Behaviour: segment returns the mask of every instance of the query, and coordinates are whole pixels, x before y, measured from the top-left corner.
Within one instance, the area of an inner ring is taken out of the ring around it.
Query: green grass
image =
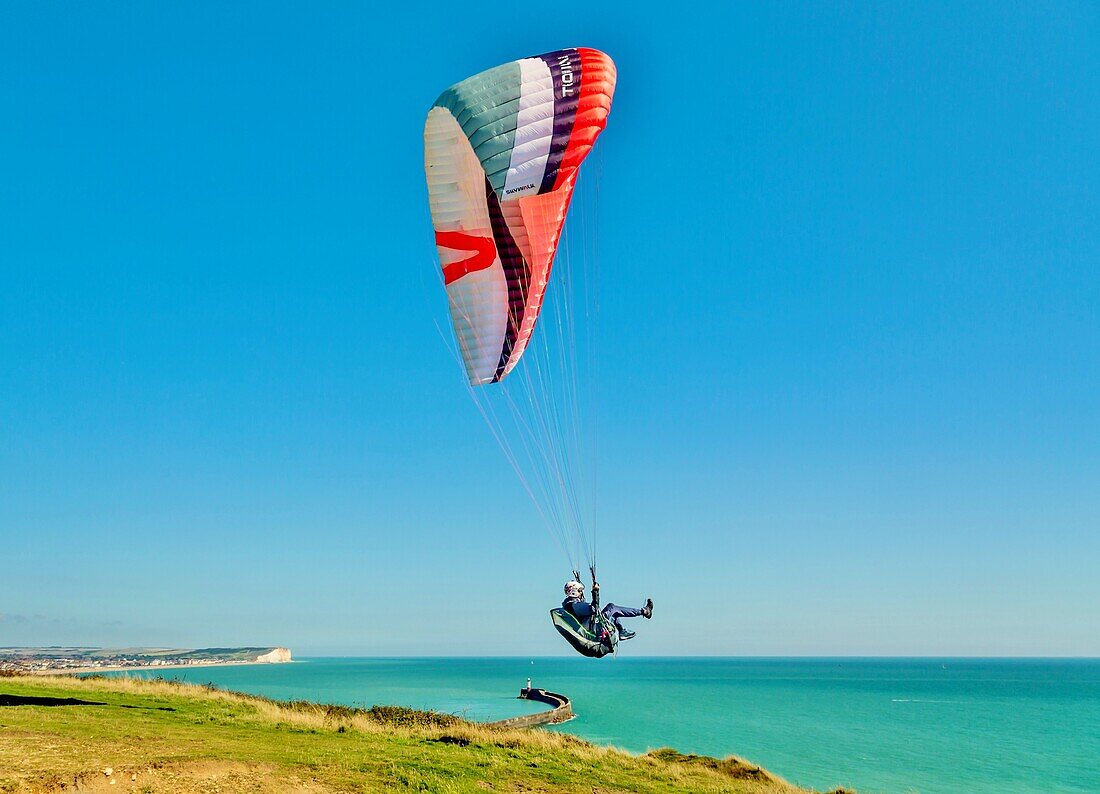
[[[595,746],[570,736],[540,731],[493,729],[450,716],[390,707],[365,710],[300,702],[286,703],[173,682],[135,679],[13,676],[0,678],[0,702],[18,703],[27,698],[73,699],[95,703],[82,705],[0,705],[0,792],[33,792],[80,788],[87,791],[210,792],[374,791],[389,789],[437,792],[508,791],[660,792],[664,791],[769,793],[802,791],[754,766],[734,758],[720,760],[662,750],[639,756]]]

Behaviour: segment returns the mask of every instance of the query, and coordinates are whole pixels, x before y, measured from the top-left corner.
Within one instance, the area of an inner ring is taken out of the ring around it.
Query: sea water
[[[283,699],[305,699],[349,705],[394,704],[458,714],[474,720],[489,720],[542,710],[544,706],[515,699],[529,676],[534,685],[570,696],[578,718],[553,729],[638,752],[660,747],[718,756],[736,753],[796,783],[823,790],[842,784],[863,794],[1057,792],[1100,792],[1100,660],[687,658],[640,658],[623,656],[596,661],[581,658],[307,659],[291,664],[164,670],[158,674]]]

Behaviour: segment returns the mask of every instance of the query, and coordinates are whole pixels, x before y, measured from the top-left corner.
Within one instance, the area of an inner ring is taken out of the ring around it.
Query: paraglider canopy
[[[606,124],[615,82],[615,66],[609,57],[596,49],[571,48],[513,61],[461,81],[443,91],[428,114],[425,129],[425,168],[435,237],[459,349],[471,385],[497,383],[513,370],[525,351],[538,318],[579,168]]]

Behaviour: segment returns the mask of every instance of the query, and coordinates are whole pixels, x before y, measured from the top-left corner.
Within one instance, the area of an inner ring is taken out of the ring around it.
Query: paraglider
[[[616,81],[615,65],[606,54],[590,48],[571,48],[513,61],[469,77],[444,90],[428,113],[424,134],[428,196],[443,285],[446,291],[457,351],[475,402],[541,516],[576,571],[582,558],[594,572],[595,466],[594,399],[591,384],[595,355],[592,327],[598,308],[591,241],[582,238],[580,263],[569,262],[550,289],[551,275],[582,166],[606,125]],[[553,622],[578,651],[598,657],[598,648],[614,648],[618,633],[615,619],[607,620],[609,638],[591,633],[603,625],[603,618],[586,622],[567,611],[554,609]],[[545,306],[554,306],[540,327],[541,340],[534,335]]]
[[[574,570],[574,578],[564,585],[565,597],[561,608],[551,610],[552,622],[561,635],[581,654],[598,658],[615,651],[619,641],[632,639],[636,634],[622,626],[621,619],[639,617],[652,618],[653,602],[649,598],[642,608],[623,607],[610,602],[601,609],[599,599],[600,588],[593,569],[592,596],[591,602],[585,601],[583,584],[578,573]]]

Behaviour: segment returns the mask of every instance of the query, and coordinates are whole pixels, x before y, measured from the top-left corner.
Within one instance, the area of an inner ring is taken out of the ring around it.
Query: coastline
[[[76,788],[89,791],[154,790],[168,794],[218,790],[339,792],[352,790],[431,789],[443,784],[455,790],[495,789],[502,781],[524,791],[571,792],[583,781],[585,790],[709,792],[727,794],[815,794],[735,756],[719,758],[682,753],[666,748],[638,755],[552,732],[482,725],[451,715],[394,706],[357,708],[307,701],[283,702],[232,691],[212,691],[194,683],[122,677],[44,681],[39,677],[17,675],[0,680],[1,704],[12,741],[0,743],[0,791],[64,792]]]
[[[292,664],[297,660],[277,661],[262,661],[256,660],[234,661],[227,661],[199,662],[188,664],[176,664],[120,665],[77,667],[27,671],[22,674],[37,676],[82,675],[105,672],[160,670],[190,669],[214,667],[257,665]]]

